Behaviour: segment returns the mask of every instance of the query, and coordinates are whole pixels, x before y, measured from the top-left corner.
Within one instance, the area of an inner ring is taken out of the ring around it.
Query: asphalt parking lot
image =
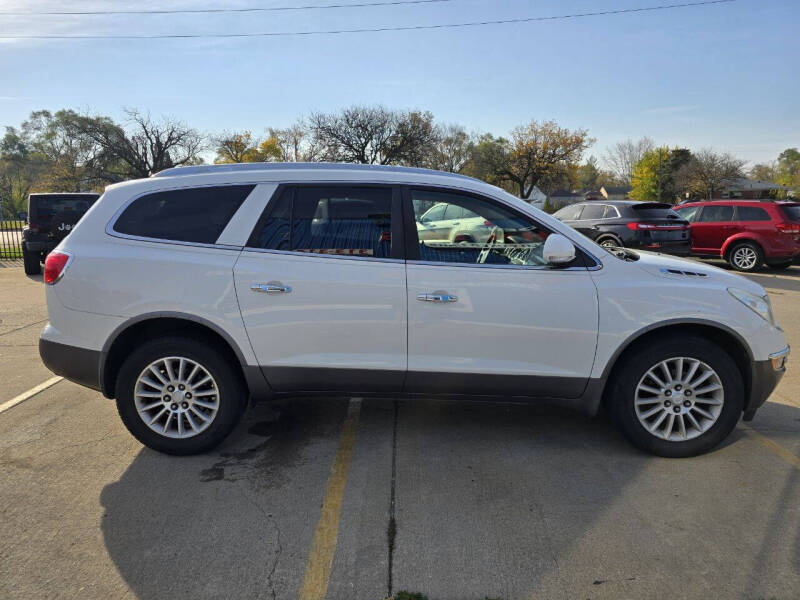
[[[307,400],[254,407],[224,445],[210,454],[185,458],[167,457],[141,447],[123,428],[113,402],[90,390],[62,380],[0,414],[0,598],[266,598],[315,598],[379,600],[400,590],[419,591],[434,600],[565,598],[800,598],[800,369],[795,358],[779,387],[751,424],[741,424],[721,449],[695,459],[669,460],[644,455],[633,448],[602,418],[591,420],[556,406],[353,399]],[[19,266],[0,269],[0,405],[54,376],[39,362],[37,340],[46,315],[41,278],[27,278]],[[800,348],[800,266],[783,273],[768,271],[750,276],[770,290],[775,312],[794,348]]]

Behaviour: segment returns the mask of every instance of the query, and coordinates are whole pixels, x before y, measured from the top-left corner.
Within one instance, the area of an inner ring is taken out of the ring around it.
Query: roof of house
[[[601,189],[605,191],[609,195],[614,195],[627,194],[632,191],[632,186],[603,186]]]
[[[753,180],[743,177],[729,180],[724,184],[728,190],[754,191],[790,190],[791,188],[770,182],[759,180]]]
[[[550,194],[550,197],[574,197],[583,198],[584,195],[565,190],[556,190]]]

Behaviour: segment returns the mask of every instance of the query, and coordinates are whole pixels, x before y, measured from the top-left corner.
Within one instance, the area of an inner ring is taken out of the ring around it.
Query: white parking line
[[[63,380],[64,377],[56,376],[15,397],[10,400],[0,404],[0,413],[1,413],[19,404],[43,391],[48,388]]]

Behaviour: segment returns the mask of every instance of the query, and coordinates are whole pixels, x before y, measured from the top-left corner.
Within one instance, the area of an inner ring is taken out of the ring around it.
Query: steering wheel
[[[499,228],[498,226],[494,226],[490,233],[484,248],[483,248],[480,253],[476,264],[483,264],[488,257],[491,251],[497,242],[497,235]]]

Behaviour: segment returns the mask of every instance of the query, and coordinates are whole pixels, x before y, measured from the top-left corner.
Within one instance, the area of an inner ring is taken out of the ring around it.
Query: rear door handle
[[[449,303],[453,303],[458,301],[458,296],[444,292],[435,292],[433,293],[422,293],[417,295],[417,300],[421,301],[430,302]]]
[[[270,283],[271,284],[255,284],[251,285],[251,291],[263,293],[288,293],[292,291],[292,288],[279,283],[274,284]]]

